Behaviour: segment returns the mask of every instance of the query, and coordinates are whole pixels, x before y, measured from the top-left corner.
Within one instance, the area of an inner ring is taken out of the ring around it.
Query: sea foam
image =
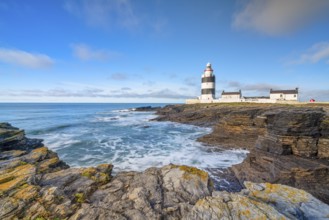
[[[229,167],[243,161],[246,156],[247,151],[241,150],[221,150],[217,147],[205,146],[195,139],[211,132],[210,128],[199,127],[171,122],[165,122],[149,121],[157,115],[151,112],[138,112],[131,109],[137,106],[127,105],[123,108],[114,107],[110,105],[45,105],[43,109],[35,111],[32,105],[29,111],[17,112],[17,116],[11,114],[11,118],[15,119],[13,125],[26,129],[28,137],[43,138],[46,146],[58,153],[61,159],[73,167],[95,166],[101,163],[113,163],[115,172],[122,171],[142,171],[152,166],[159,167],[170,163],[193,166],[206,170]],[[26,120],[22,121],[22,114]]]

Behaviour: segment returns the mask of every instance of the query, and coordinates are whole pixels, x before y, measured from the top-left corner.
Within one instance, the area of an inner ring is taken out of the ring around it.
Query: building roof
[[[244,96],[243,98],[248,99],[270,99],[270,97],[268,96],[260,96],[248,97]]]
[[[241,90],[240,90],[237,92],[225,92],[223,89],[222,94],[223,95],[241,95]]]
[[[285,94],[298,94],[298,88],[291,90],[275,90],[271,89],[270,92],[270,94],[282,94],[280,93]]]

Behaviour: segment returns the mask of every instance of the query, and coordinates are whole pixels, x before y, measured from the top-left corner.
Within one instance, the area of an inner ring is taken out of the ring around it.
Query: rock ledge
[[[121,172],[115,176],[111,176],[112,164],[102,164],[96,167],[82,168],[71,168],[58,158],[57,154],[45,147],[40,140],[32,140],[25,137],[24,131],[13,127],[6,123],[0,123],[0,219],[89,219],[224,219],[278,219],[329,218],[329,206],[323,203],[305,191],[278,184],[244,182],[246,189],[238,193],[233,193],[214,191],[212,182],[207,172],[188,166],[169,165],[159,168],[150,168],[142,172]]]

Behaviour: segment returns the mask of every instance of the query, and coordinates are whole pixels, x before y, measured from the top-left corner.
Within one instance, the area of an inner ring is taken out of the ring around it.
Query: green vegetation
[[[93,168],[86,168],[82,171],[81,175],[86,177],[90,179],[94,179],[92,177],[96,174],[96,170]]]
[[[202,170],[198,169],[194,167],[191,167],[183,165],[178,167],[180,168],[179,169],[183,171],[185,171],[185,173],[183,177],[187,179],[191,178],[190,177],[190,175],[196,175],[200,177],[203,181],[206,181],[208,178],[208,173]]]
[[[86,201],[84,200],[86,199],[84,193],[76,193],[75,196],[75,198],[78,203],[82,203]]]
[[[19,165],[26,165],[28,163],[24,161],[19,161]]]

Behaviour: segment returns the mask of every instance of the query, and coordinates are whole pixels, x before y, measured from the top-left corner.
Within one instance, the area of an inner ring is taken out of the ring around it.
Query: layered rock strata
[[[159,116],[156,120],[162,121],[166,120],[203,126],[213,126],[213,133],[204,136],[198,139],[207,144],[216,145],[222,148],[247,148],[250,152],[246,160],[241,164],[235,165],[231,169],[242,184],[246,180],[256,182],[266,182],[286,184],[295,187],[306,190],[327,203],[329,202],[329,105],[302,105],[298,106],[294,105],[241,104],[236,103],[232,104],[224,104],[180,105],[168,106],[158,111]]]
[[[24,132],[6,123],[0,123],[0,219],[89,219],[206,219],[310,219],[329,218],[329,206],[323,203],[305,191],[282,185],[265,183],[257,184],[250,182],[245,182],[245,189],[238,193],[219,192],[214,190],[211,180],[206,172],[192,167],[185,166],[169,165],[159,168],[150,168],[142,172],[123,172],[111,177],[112,165],[106,164],[88,168],[70,168],[58,158],[57,154],[45,147],[40,140],[32,140],[25,137]]]

